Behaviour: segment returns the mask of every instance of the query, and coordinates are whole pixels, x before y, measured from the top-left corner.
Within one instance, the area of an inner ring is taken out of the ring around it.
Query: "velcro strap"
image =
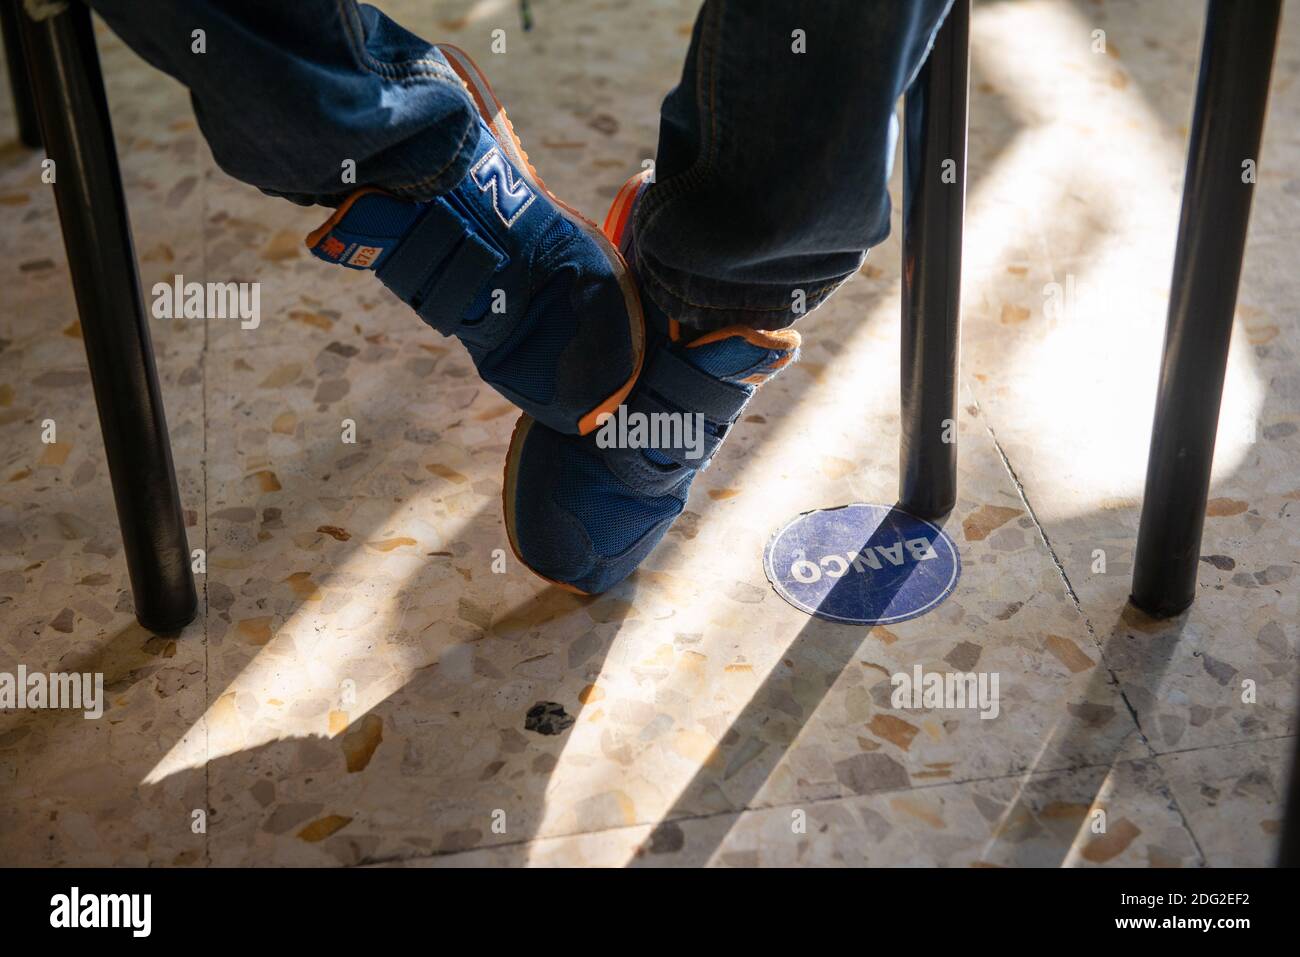
[[[404,238],[401,244],[390,256],[378,275],[383,282],[407,304],[417,305],[421,292],[432,276],[438,272],[466,231],[466,226],[462,219],[437,200],[430,202],[422,217]]]
[[[636,414],[644,417],[641,421],[646,432],[646,440],[652,443],[645,447],[657,451],[677,465],[700,469],[708,462],[721,444],[722,438],[710,433],[706,427],[703,414],[694,411],[686,412],[670,410],[652,396],[640,391],[627,407],[629,415]]]
[[[654,463],[645,456],[644,450],[625,448],[613,448],[603,451],[603,461],[613,474],[632,489],[641,494],[658,497],[680,489],[687,474],[676,468],[668,468]],[[692,462],[692,468],[700,467],[698,462]]]
[[[469,345],[490,349],[503,342],[511,330],[511,323],[504,321],[493,322],[491,317],[473,323],[485,309],[488,300],[483,296],[503,257],[474,234],[465,234],[455,249],[420,294],[420,304],[416,311],[430,326],[447,335],[456,335]],[[470,306],[480,299],[483,307],[471,311]],[[506,319],[503,313],[495,318]]]
[[[469,325],[465,323],[480,317],[467,314],[476,301],[482,299],[493,277],[506,260],[504,255],[477,235],[470,224],[440,199],[436,199],[378,273],[380,279],[434,328],[446,335],[455,335],[470,343],[491,348],[508,334],[510,323],[485,321]]]
[[[421,213],[421,207],[373,190],[367,190],[354,195],[331,219],[329,228],[323,233],[316,232],[309,238],[311,253],[322,260],[355,269],[377,269],[402,242],[407,232]]]
[[[718,380],[693,365],[670,349],[660,349],[644,382],[651,389],[680,408],[701,412],[711,421],[720,425],[729,423],[742,409],[750,397],[750,393],[743,389]]]

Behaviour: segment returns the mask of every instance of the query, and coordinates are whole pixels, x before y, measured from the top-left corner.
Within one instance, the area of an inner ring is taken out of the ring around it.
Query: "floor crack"
[[[1056,568],[1067,594],[1077,610],[1084,625],[1098,650],[1100,660],[1126,709],[1151,760],[1158,756],[1142,725],[1136,710],[1114,670],[1107,661],[1105,647],[1085,610],[1062,562],[1027,496],[1024,486],[1011,463],[977,398],[972,393],[971,398],[997,453],[1049,555]],[[1208,861],[1191,824],[1169,787],[1165,784],[1165,791],[1170,805],[1176,812],[1203,865]]]
[[[972,400],[997,453],[1050,557],[1063,584],[1065,590],[1099,652],[1108,674],[1135,725],[1143,744],[1151,754],[1155,753],[1138,717],[1138,713],[1125,692],[1115,672],[1105,660],[1105,647],[1085,610],[1062,562],[1032,504],[1029,500],[1023,484],[1011,463],[977,398],[972,394]]]
[[[203,702],[204,748],[204,814],[205,822],[211,808],[211,752],[209,726],[206,715],[211,699],[211,668],[209,635],[207,558],[209,553],[209,502],[208,447],[209,429],[208,386],[210,325],[205,319],[199,360],[201,375],[202,453],[201,463],[203,506],[203,540],[204,570],[202,583],[201,610],[203,618],[204,690]],[[199,185],[200,223],[206,223],[208,214],[208,175],[200,169]],[[199,229],[200,256],[204,276],[208,274],[208,248],[205,230]],[[204,827],[204,850],[205,866],[212,867],[212,854],[210,830]]]

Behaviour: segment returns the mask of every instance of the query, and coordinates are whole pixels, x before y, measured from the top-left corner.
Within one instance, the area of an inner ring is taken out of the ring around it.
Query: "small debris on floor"
[[[543,701],[535,704],[526,714],[525,730],[533,731],[544,735],[557,735],[562,733],[573,725],[576,717],[567,714],[563,706],[557,703]]]

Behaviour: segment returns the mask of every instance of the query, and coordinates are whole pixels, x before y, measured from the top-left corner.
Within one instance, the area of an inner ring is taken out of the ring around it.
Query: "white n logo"
[[[508,229],[536,198],[535,194],[507,161],[498,147],[494,147],[471,168],[471,176],[481,192],[491,191],[494,209]]]

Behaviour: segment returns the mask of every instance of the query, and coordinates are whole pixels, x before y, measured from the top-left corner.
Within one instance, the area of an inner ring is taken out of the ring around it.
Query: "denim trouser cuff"
[[[637,266],[643,294],[649,296],[669,317],[694,330],[708,332],[734,325],[741,325],[761,330],[776,330],[790,326],[821,304],[850,276],[852,272],[821,282],[814,288],[771,284],[735,283],[684,273],[662,266],[643,248],[638,251]]]

